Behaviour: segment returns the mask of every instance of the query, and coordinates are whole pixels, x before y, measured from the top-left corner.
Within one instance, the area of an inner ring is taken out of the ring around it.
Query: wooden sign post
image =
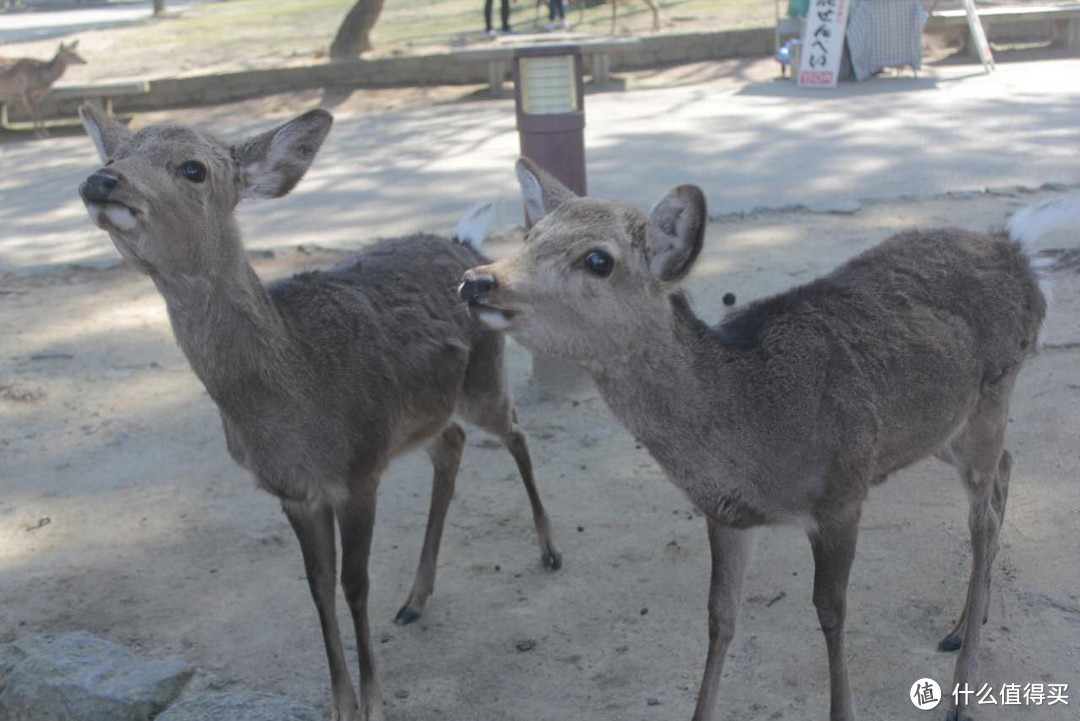
[[[806,25],[802,41],[799,70],[797,77],[798,85],[802,87],[826,87],[831,88],[837,85],[846,29],[849,6],[848,0],[810,0]]]

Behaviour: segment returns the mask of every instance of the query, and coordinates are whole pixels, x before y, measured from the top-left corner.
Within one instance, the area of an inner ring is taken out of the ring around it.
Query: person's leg
[[[485,28],[486,32],[490,32],[492,29],[492,6],[493,0],[485,0],[484,12],[485,22]]]
[[[505,32],[511,32],[511,27],[509,22],[510,12],[510,0],[501,0],[501,10],[502,30]]]

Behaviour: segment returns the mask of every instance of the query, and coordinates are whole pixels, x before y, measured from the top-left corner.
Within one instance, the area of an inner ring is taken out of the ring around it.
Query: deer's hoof
[[[962,645],[962,639],[957,634],[951,633],[940,641],[937,647],[938,652],[953,652],[959,650]]]
[[[559,570],[562,566],[562,555],[556,552],[551,553],[546,553],[542,555],[542,563],[544,568],[551,571]]]
[[[420,612],[414,610],[408,606],[404,606],[399,611],[394,620],[395,625],[402,626],[410,624],[420,618],[421,614]]]

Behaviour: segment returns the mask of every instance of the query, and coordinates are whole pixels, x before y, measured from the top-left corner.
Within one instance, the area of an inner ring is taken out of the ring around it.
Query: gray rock
[[[147,721],[167,707],[179,694],[194,672],[192,666],[176,661],[160,661],[141,658],[121,646],[84,631],[24,637],[0,651],[0,719],[7,721]]]
[[[269,694],[250,692],[241,693],[210,693],[176,704],[155,720],[160,721],[324,721],[323,716],[312,707],[289,698]]]

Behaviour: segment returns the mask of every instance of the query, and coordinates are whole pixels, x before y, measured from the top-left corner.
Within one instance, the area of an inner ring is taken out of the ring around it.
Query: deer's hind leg
[[[1008,493],[1012,462],[1012,457],[1008,450],[1003,449],[997,472],[991,491],[990,504],[998,520],[999,528],[1003,520]],[[951,652],[959,650],[962,645],[962,632],[965,626],[968,612],[968,607],[966,603],[961,614],[953,628],[938,644],[938,650],[944,652]],[[982,616],[984,625],[988,619],[989,603]],[[992,565],[999,545],[995,544],[992,549],[994,553],[990,560]],[[987,587],[989,590],[990,574],[987,574]]]
[[[1011,455],[1004,448],[1004,434],[1007,421],[1009,397],[1017,375],[1014,369],[993,383],[985,384],[975,408],[963,429],[938,456],[958,469],[969,498],[969,525],[972,549],[972,567],[964,608],[956,627],[938,646],[943,650],[961,649],[956,662],[953,688],[975,686],[978,672],[978,651],[981,629],[988,616],[991,567],[999,549],[999,535],[1004,516],[1012,465]],[[969,719],[964,707],[949,709],[948,719]]]
[[[443,530],[448,509],[452,499],[465,440],[465,431],[456,423],[452,423],[430,444],[427,450],[433,466],[432,494],[430,511],[420,560],[411,592],[406,602],[397,614],[394,622],[398,625],[405,625],[418,619],[434,589],[437,562]]]
[[[515,460],[530,503],[544,567],[550,570],[558,570],[562,564],[562,558],[555,545],[550,520],[536,487],[532,463],[525,434],[517,424],[517,417],[507,392],[503,353],[503,337],[489,332],[475,341],[467,370],[462,401],[458,410],[465,419],[499,438]]]

